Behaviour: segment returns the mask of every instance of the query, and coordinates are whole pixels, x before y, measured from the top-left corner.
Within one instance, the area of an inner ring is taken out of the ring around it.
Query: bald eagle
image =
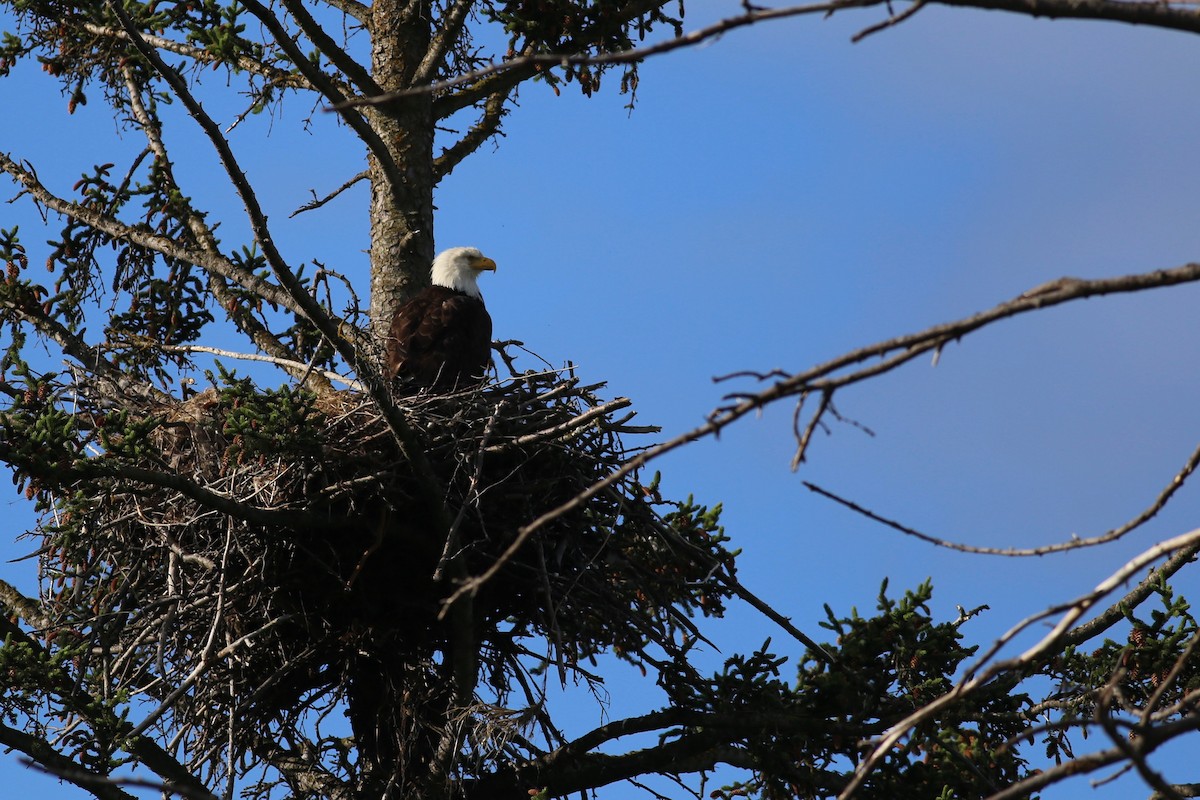
[[[496,269],[496,263],[474,247],[455,247],[440,253],[434,260],[431,270],[431,284],[400,306],[392,321],[387,346],[387,372],[391,378],[423,388],[450,389],[482,378],[490,363],[492,323],[476,281],[482,271]]]

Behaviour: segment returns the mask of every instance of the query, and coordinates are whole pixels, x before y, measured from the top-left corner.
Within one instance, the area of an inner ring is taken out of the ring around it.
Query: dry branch
[[[1063,542],[1029,548],[1000,548],[971,545],[934,536],[879,514],[848,499],[808,481],[801,482],[806,488],[867,518],[905,534],[934,545],[966,553],[1015,557],[1040,556],[1110,543],[1141,527],[1155,517],[1184,485],[1200,464],[1200,445],[1192,453],[1183,467],[1160,492],[1151,504],[1132,519],[1099,535],[1083,538],[1075,537]]]
[[[1176,268],[1095,280],[1063,278],[1043,284],[990,309],[962,319],[884,341],[854,350],[800,373],[779,377],[773,385],[756,393],[737,393],[737,402],[720,407],[711,413],[708,422],[630,458],[621,468],[562,505],[550,510],[529,523],[523,531],[533,532],[590,499],[607,487],[640,469],[651,461],[700,439],[716,435],[733,423],[783,399],[798,397],[801,404],[810,394],[819,393],[823,399],[799,438],[794,464],[802,463],[814,428],[831,406],[832,395],[838,390],[893,370],[926,353],[940,351],[944,346],[1003,319],[1075,301],[1114,294],[1130,293],[1200,281],[1200,264],[1190,263]]]

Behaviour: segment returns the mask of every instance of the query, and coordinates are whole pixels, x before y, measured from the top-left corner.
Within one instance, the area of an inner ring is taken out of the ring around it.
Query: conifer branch
[[[339,334],[340,321],[327,311],[307,292],[276,247],[264,214],[256,195],[233,153],[228,141],[215,123],[192,94],[178,72],[164,63],[159,55],[143,40],[126,13],[115,0],[110,0],[109,5],[132,38],[136,48],[155,68],[200,127],[216,151],[221,163],[243,204],[250,226],[268,264],[290,300],[287,305],[308,320],[336,346],[350,364],[357,360],[351,347]],[[328,383],[318,376],[312,376],[318,390],[328,390]],[[246,0],[248,9],[261,8],[256,0]]]
[[[18,164],[7,153],[0,153],[0,169],[10,175],[37,201],[51,210],[78,221],[114,239],[126,241],[156,252],[164,256],[197,266],[209,272],[231,280],[266,301],[298,313],[300,309],[280,286],[267,281],[247,270],[241,269],[220,254],[186,247],[173,238],[156,234],[141,227],[130,226],[105,213],[62,198],[49,191],[37,178],[34,173]]]
[[[178,42],[166,37],[143,31],[142,37],[147,43],[161,50],[183,56],[202,64],[228,64],[242,71],[262,78],[274,86],[296,89],[310,89],[314,88],[302,77],[294,73],[271,66],[242,53],[230,60],[216,55],[206,49]],[[85,22],[82,26],[84,30],[94,35],[127,42],[131,41],[127,31]]]

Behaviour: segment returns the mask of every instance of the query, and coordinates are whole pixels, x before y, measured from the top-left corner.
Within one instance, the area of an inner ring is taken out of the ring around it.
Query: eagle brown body
[[[409,380],[424,387],[450,387],[481,378],[490,362],[492,321],[482,300],[442,286],[430,286],[401,306],[392,322],[387,366],[390,377]]]
[[[437,256],[431,271],[432,284],[404,303],[397,311],[390,328],[387,351],[387,374],[394,379],[423,388],[450,389],[482,380],[491,360],[492,321],[476,285],[477,275],[484,270],[495,270],[495,263],[473,248],[453,248]]]

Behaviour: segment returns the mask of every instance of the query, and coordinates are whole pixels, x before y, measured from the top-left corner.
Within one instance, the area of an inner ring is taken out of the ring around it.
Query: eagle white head
[[[479,249],[472,247],[455,247],[443,251],[434,259],[431,270],[431,281],[433,285],[447,287],[477,298],[482,298],[477,283],[478,275],[485,270],[496,271],[496,263],[491,259],[484,256]]]

